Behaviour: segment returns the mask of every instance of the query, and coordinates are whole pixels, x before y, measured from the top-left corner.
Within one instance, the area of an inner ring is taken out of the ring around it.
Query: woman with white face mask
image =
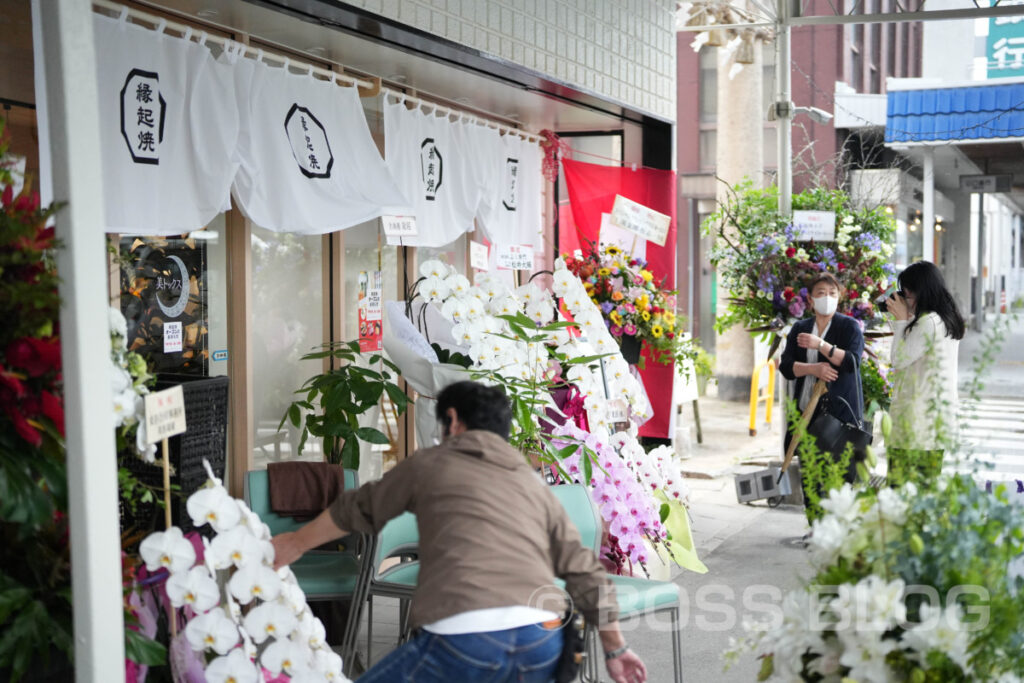
[[[779,367],[781,374],[789,380],[795,380],[794,396],[801,412],[806,408],[815,384],[819,379],[828,383],[828,398],[819,402],[814,416],[825,410],[845,423],[859,423],[862,417],[863,405],[859,366],[864,347],[864,336],[859,323],[851,317],[835,312],[845,289],[831,273],[823,272],[812,280],[808,288],[809,310],[814,316],[795,322],[788,336]],[[852,482],[857,474],[852,462],[845,479]],[[785,444],[788,448],[792,435],[792,427],[788,426]]]

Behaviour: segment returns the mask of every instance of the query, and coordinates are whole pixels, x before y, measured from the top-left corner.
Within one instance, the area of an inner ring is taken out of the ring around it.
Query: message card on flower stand
[[[153,444],[160,441],[162,445],[165,504],[165,521],[168,528],[172,526],[170,496],[168,438],[183,433],[187,430],[185,412],[183,388],[179,385],[162,391],[148,394],[144,397],[145,405],[146,444]]]

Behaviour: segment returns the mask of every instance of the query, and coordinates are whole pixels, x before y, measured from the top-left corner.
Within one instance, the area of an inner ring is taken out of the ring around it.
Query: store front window
[[[252,262],[252,305],[249,313],[252,339],[254,451],[254,465],[262,470],[269,462],[298,459],[299,430],[286,421],[279,433],[278,426],[289,405],[296,397],[294,392],[310,377],[324,370],[321,360],[299,360],[325,342],[323,318],[323,237],[273,232],[253,225],[251,242]],[[303,460],[322,460],[322,443],[310,438],[300,455]]]

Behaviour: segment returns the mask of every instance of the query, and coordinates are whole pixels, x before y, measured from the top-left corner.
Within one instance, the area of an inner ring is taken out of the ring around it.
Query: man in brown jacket
[[[617,623],[617,604],[605,571],[592,551],[582,545],[580,534],[558,501],[521,455],[507,443],[512,413],[503,390],[468,381],[452,384],[438,395],[437,411],[446,439],[437,447],[421,449],[376,481],[340,495],[327,510],[298,531],[273,537],[277,567],[292,563],[305,552],[352,531],[376,534],[389,520],[408,510],[416,514],[419,532],[420,578],[412,601],[410,619],[418,634],[370,669],[359,681],[457,682],[462,681],[551,681],[562,649],[559,606],[535,603],[557,576],[563,580],[576,607],[590,623],[597,623],[609,673],[616,683],[641,683],[647,679],[643,663],[626,645]]]

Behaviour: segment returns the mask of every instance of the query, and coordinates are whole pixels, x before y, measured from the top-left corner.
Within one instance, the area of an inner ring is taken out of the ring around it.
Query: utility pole
[[[791,53],[790,0],[777,0],[777,11],[775,37],[776,75],[775,111],[777,138],[777,166],[778,210],[781,215],[788,217],[792,211],[792,124],[793,108],[791,88],[791,70],[790,65]]]

